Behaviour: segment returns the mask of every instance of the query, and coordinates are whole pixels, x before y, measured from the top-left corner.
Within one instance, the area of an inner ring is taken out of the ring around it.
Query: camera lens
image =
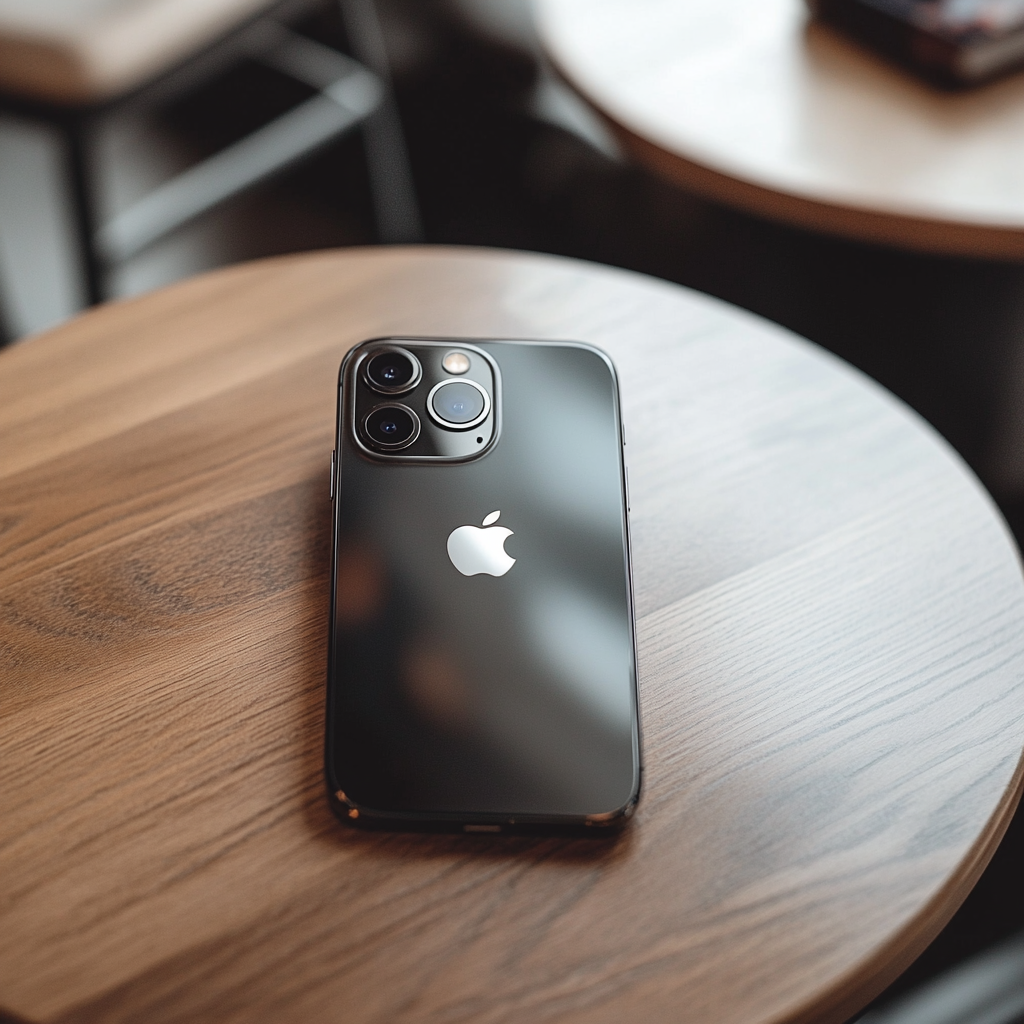
[[[410,389],[418,383],[422,372],[418,360],[410,353],[402,349],[387,349],[371,357],[366,364],[365,375],[367,382],[376,390],[383,393],[399,393]]]
[[[377,407],[367,417],[364,424],[365,434],[374,446],[391,449],[404,447],[414,442],[420,431],[419,420],[411,410],[399,405]]]
[[[454,380],[441,383],[434,388],[428,397],[428,408],[435,419],[445,425],[460,428],[467,428],[474,425],[484,418],[488,409],[489,402],[486,394],[480,386],[468,380]]]

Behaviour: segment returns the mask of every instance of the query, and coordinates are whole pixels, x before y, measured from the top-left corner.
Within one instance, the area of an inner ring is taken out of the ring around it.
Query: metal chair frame
[[[104,300],[108,272],[165,236],[232,197],[282,171],[359,126],[363,126],[379,237],[384,242],[419,241],[422,231],[401,130],[391,94],[387,60],[372,0],[339,0],[353,49],[375,68],[292,30],[287,24],[316,6],[317,0],[283,0],[184,63],[129,94],[89,107],[62,107],[5,95],[0,97],[0,110],[52,124],[60,131],[65,143],[85,291],[90,305]],[[316,94],[239,140],[169,179],[104,224],[97,221],[90,138],[98,121],[118,110],[149,108],[188,92],[244,58],[255,60],[315,89]]]

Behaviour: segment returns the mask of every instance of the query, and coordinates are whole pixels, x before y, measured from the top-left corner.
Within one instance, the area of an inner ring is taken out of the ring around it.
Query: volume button
[[[629,474],[628,467],[624,466],[625,495],[626,497],[627,511],[628,513],[631,509],[629,482]]]
[[[337,469],[336,460],[336,450],[332,450],[331,459],[330,499],[333,500],[335,495],[335,482]]]

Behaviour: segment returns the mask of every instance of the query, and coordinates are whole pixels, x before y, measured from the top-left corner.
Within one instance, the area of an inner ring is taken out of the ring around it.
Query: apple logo
[[[485,517],[482,522],[484,529],[468,525],[458,527],[448,537],[447,550],[452,563],[459,572],[466,576],[484,573],[499,577],[508,572],[516,560],[504,551],[504,542],[514,532],[506,528],[490,526],[500,517],[500,511],[494,511]]]

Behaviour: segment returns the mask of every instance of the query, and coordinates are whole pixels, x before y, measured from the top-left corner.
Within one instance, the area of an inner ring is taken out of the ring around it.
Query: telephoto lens
[[[461,429],[466,429],[479,423],[486,415],[490,403],[486,393],[477,383],[467,380],[453,380],[443,382],[433,388],[428,398],[428,409],[435,420],[445,426]]]
[[[419,420],[413,411],[402,405],[377,406],[366,418],[363,429],[369,441],[376,447],[386,449],[400,449],[413,443],[419,434],[420,428]]]
[[[422,374],[421,366],[415,356],[403,349],[386,349],[371,357],[367,362],[365,368],[365,379],[373,389],[386,394],[397,394],[411,389],[418,384]]]

